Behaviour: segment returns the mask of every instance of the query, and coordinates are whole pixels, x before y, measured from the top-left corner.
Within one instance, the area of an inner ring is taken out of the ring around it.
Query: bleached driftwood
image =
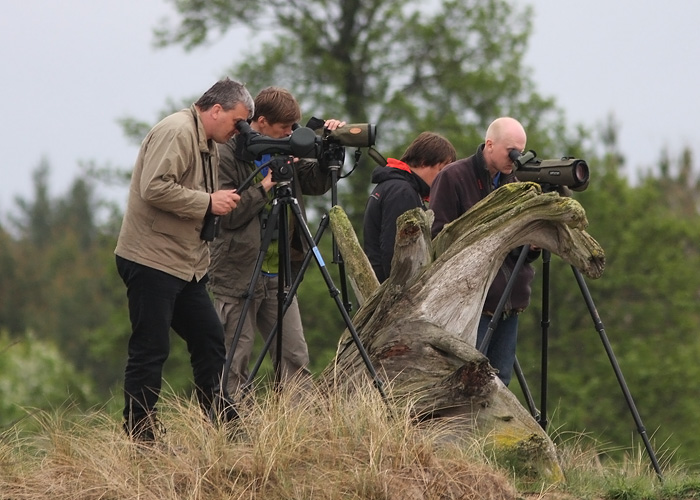
[[[527,243],[549,250],[576,267],[586,276],[597,279],[604,269],[604,253],[595,240],[584,231],[588,221],[579,202],[554,192],[543,193],[539,185],[532,183],[515,183],[501,187],[457,220],[446,226],[434,240],[430,239],[431,212],[417,209],[404,213],[397,222],[398,230],[390,277],[380,286],[341,207],[331,209],[331,226],[346,264],[346,269],[361,305],[353,319],[353,324],[378,376],[390,385],[392,397],[411,399],[416,419],[448,418],[455,437],[476,435],[487,436],[495,449],[516,461],[527,460],[539,474],[558,480],[561,474],[552,441],[513,394],[500,381],[486,359],[475,347],[477,326],[488,288],[508,251]],[[367,367],[347,330],[341,338],[336,357],[324,372],[320,381],[328,386],[345,386],[368,373]]]

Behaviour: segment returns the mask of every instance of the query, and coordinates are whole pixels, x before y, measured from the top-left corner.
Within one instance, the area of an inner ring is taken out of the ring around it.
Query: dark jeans
[[[507,387],[512,377],[516,355],[516,351],[518,324],[518,316],[515,314],[502,319],[498,323],[491,336],[490,342],[485,354],[492,366],[498,370],[498,376]],[[485,336],[492,318],[490,315],[482,315],[480,319],[478,330],[476,347],[479,348]]]
[[[170,339],[169,332],[171,327],[187,343],[198,401],[207,413],[220,390],[220,379],[225,361],[225,348],[222,325],[217,315],[205,286],[207,279],[187,282],[166,273],[116,256],[117,269],[127,288],[128,305],[132,331],[128,346],[128,359],[125,371],[124,389],[125,405],[123,413],[127,425],[133,426],[154,415],[161,388],[162,370],[170,350]]]

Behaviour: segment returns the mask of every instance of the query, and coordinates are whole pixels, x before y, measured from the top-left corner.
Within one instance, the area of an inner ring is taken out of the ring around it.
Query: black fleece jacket
[[[380,283],[387,279],[390,272],[397,229],[396,224],[397,218],[406,211],[420,207],[425,209],[424,199],[428,197],[430,190],[429,186],[417,175],[409,170],[404,170],[409,167],[399,160],[389,159],[388,166],[375,168],[372,174],[372,182],[377,184],[373,190],[367,202],[364,216],[364,249]]]

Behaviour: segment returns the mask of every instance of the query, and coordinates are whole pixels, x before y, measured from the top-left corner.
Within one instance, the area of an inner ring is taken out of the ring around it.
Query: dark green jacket
[[[261,224],[261,215],[269,201],[269,196],[258,181],[240,192],[241,199],[236,208],[221,219],[220,235],[211,243],[210,289],[215,295],[227,297],[242,297],[249,286],[260,250],[262,237]],[[320,167],[317,161],[302,159],[295,163],[293,179],[291,183],[292,194],[299,204],[302,214],[306,219],[302,195],[321,195],[331,188],[332,180],[330,171]],[[219,171],[219,189],[237,189],[256,169],[255,163],[243,158],[241,154],[237,154],[236,135],[229,142],[219,145],[220,162]],[[292,209],[288,208],[289,217],[290,260],[295,263],[302,262],[307,246],[292,215]],[[278,244],[274,241],[270,244]]]

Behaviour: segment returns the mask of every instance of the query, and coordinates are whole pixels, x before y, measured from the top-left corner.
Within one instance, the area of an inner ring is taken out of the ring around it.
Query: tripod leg
[[[333,236],[332,241],[333,263],[338,264],[340,276],[341,292],[344,306],[347,312],[352,311],[352,305],[349,299],[347,284],[346,273],[343,259],[340,253],[335,236]],[[339,170],[342,166],[342,160],[339,158],[335,158],[329,162],[329,166],[331,173],[331,206],[337,206],[337,183]]]
[[[486,354],[493,333],[497,326],[506,303],[510,296],[511,291],[518,274],[523,265],[531,246],[526,244],[523,247],[502,295],[498,303],[481,344],[477,348],[482,354]]]
[[[484,337],[477,349],[483,354],[486,355],[493,334],[500,320],[502,312],[509,297],[517,275],[524,264],[530,249],[530,245],[524,245],[513,269],[510,277],[494,313]],[[526,401],[531,414],[536,421],[540,422],[540,414],[536,407],[531,393],[518,360],[516,356],[513,368]]]
[[[277,327],[277,322],[276,322],[265,343],[260,354],[243,387],[243,394],[246,394],[251,386],[273,341],[276,337]],[[288,293],[282,309],[282,317],[292,302],[297,290],[301,283],[303,276],[311,261],[312,255],[312,250],[310,249],[305,256],[300,269]],[[329,220],[328,215],[324,214],[314,239],[316,246],[320,240],[323,233],[328,226]]]
[[[536,421],[540,422],[540,414],[535,405],[534,400],[530,391],[520,364],[516,356],[514,367],[514,371],[518,380],[520,386],[522,390],[528,406],[530,413]]]
[[[339,267],[340,279],[341,290],[341,294],[343,298],[342,302],[347,312],[350,312],[352,309],[352,303],[348,299],[348,291],[346,274],[344,262],[341,255],[338,250],[336,261]]]
[[[250,283],[245,295],[245,301],[231,343],[228,347],[226,360],[223,371],[222,380],[222,386],[226,386],[227,384],[233,358],[236,348],[240,338],[244,323],[254,295],[256,285],[258,281],[264,260],[265,255],[272,240],[274,232],[274,224],[268,224],[265,231],[258,256]],[[273,216],[279,212],[279,205],[273,202],[270,219],[274,221]]]
[[[627,403],[651,461],[653,467],[659,479],[664,480],[654,452],[647,436],[646,431],[626,383],[623,375],[610,344],[601,319],[594,304],[587,286],[579,270],[572,266],[571,267],[588,308],[597,332],[598,332],[614,371]]]
[[[548,380],[548,331],[550,322],[549,317],[549,293],[551,253],[546,250],[542,250],[543,270],[542,310],[541,319],[541,331],[542,335],[541,358],[541,405],[540,403],[541,416],[539,422],[541,427],[546,430],[548,425],[547,410]]]
[[[283,356],[283,330],[284,322],[283,320],[285,311],[284,304],[287,297],[287,291],[291,274],[291,266],[288,241],[288,213],[286,209],[287,203],[282,203],[282,210],[279,212],[278,223],[279,236],[278,241],[278,274],[277,307],[276,335],[276,354],[274,362],[275,387],[278,391],[281,387],[283,374],[282,360]]]
[[[340,293],[333,283],[332,279],[326,267],[322,257],[302,216],[298,204],[296,200],[290,205],[303,236],[310,247],[332,298],[334,299],[347,327],[374,382],[375,386],[384,400],[388,400],[383,388],[383,383],[378,376],[355,328],[348,313],[339,297]]]

